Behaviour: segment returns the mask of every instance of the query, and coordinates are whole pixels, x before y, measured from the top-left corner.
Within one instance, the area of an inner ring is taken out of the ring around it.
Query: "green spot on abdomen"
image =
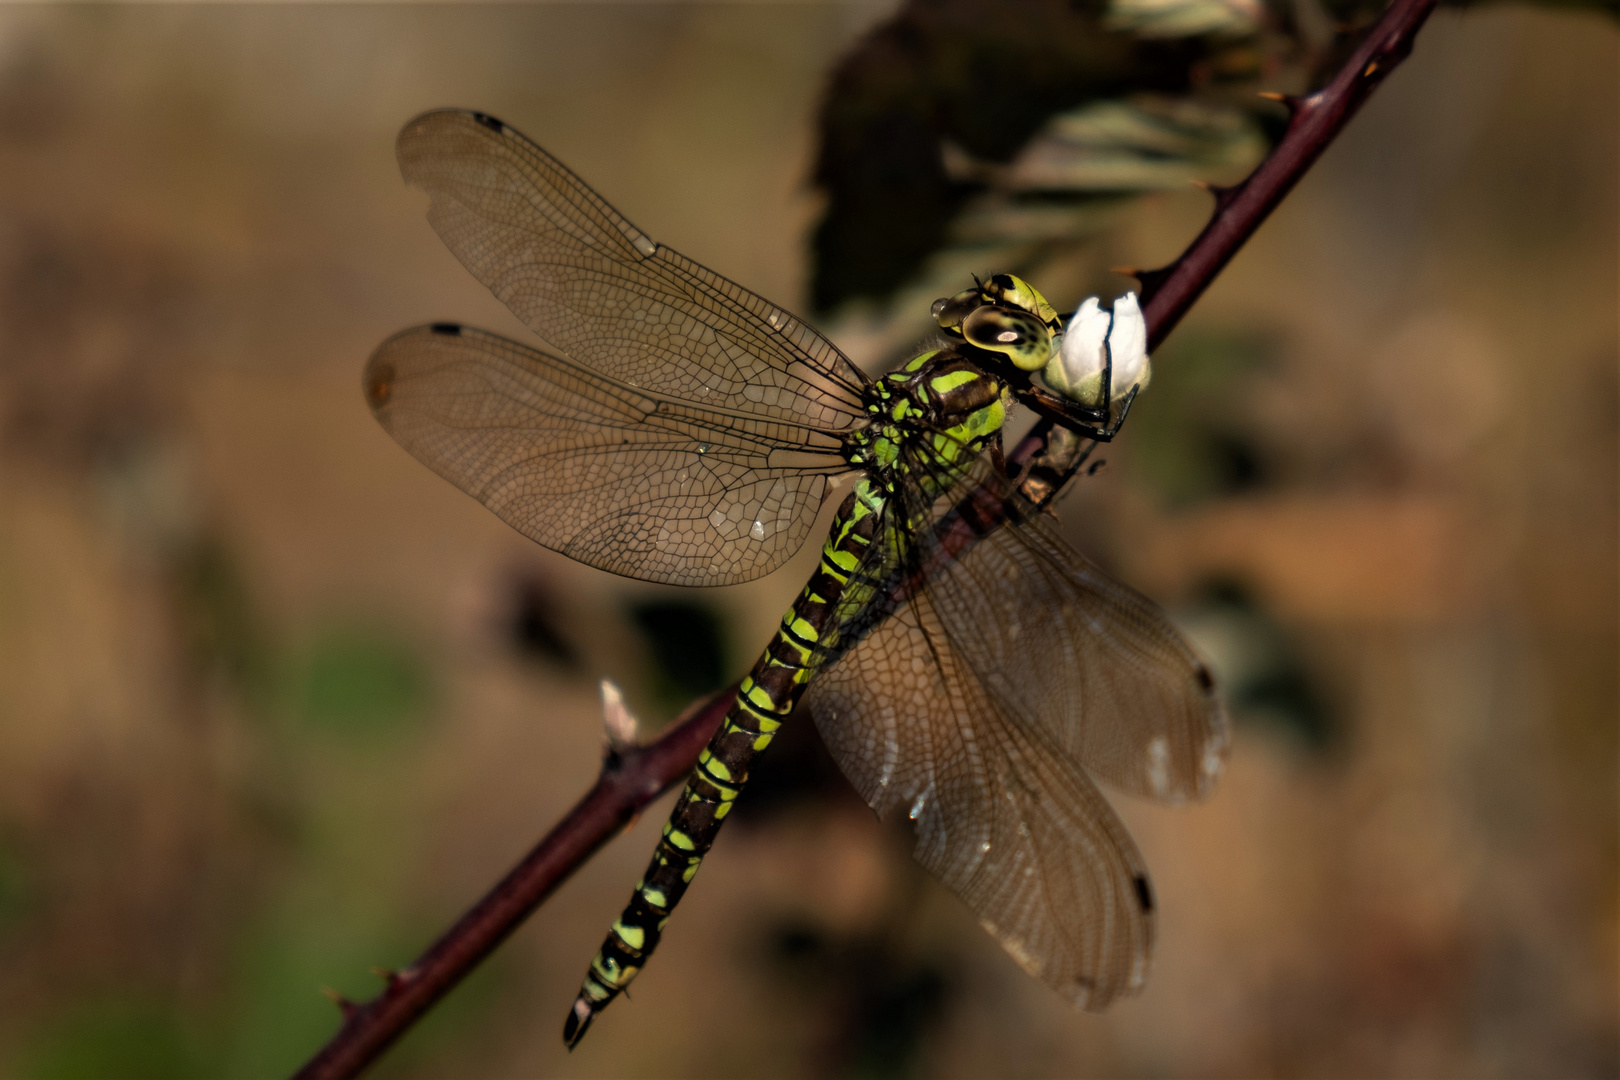
[[[725,764],[714,759],[709,750],[705,749],[699,756],[698,760],[700,767],[720,781],[731,781],[733,778],[729,769]]]
[[[645,931],[642,927],[628,926],[621,920],[616,920],[611,927],[612,932],[618,936],[628,947],[638,952],[643,948],[645,941]]]

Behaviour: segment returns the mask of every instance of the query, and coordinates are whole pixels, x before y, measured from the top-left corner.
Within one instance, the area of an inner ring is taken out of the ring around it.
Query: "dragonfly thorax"
[[[931,485],[954,483],[1000,433],[1011,397],[1006,381],[965,355],[965,350],[953,347],[921,354],[896,371],[873,384],[867,405],[872,420],[852,437],[849,454],[852,463],[869,467],[881,478],[894,480],[893,472],[923,468]],[[911,477],[912,482],[922,482],[923,477]]]

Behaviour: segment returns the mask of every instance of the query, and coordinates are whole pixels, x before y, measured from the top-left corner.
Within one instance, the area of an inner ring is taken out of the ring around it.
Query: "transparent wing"
[[[453,323],[406,330],[383,343],[367,363],[363,386],[377,420],[404,448],[525,535],[556,551],[601,569],[644,580],[689,585],[717,585],[757,578],[780,565],[803,544],[825,495],[827,476],[847,469],[836,438],[809,426],[707,408],[628,387],[563,358]]]
[[[1153,940],[1153,920],[1145,866],[1133,843],[1097,789],[1069,757],[998,708],[985,687],[950,646],[939,614],[927,593],[921,593],[874,627],[814,680],[806,697],[824,741],[853,785],[882,818],[898,810],[915,821],[917,861],[957,894],[1018,963],[1079,1007],[1096,1009],[1142,985]]]
[[[1130,793],[1176,804],[1210,792],[1230,746],[1228,722],[1208,670],[1155,603],[1103,573],[1059,537],[1048,518],[1037,518],[995,530],[932,580],[930,588],[951,645],[965,657],[1000,709],[1100,778]]]
[[[864,418],[864,376],[823,335],[772,303],[648,238],[559,162],[514,129],[484,114],[448,110],[427,113],[404,126],[396,151],[404,178],[430,193],[429,221],[464,265],[542,338],[568,357],[630,386],[749,415],[841,430]]]
[[[1226,720],[1202,666],[1151,602],[1103,575],[1060,541],[1043,520],[998,527],[954,560],[943,560],[928,539],[937,508],[915,487],[904,494],[888,544],[895,553],[874,601],[860,614],[806,697],[824,739],[848,777],[881,817],[898,809],[916,820],[918,860],[960,896],[1017,961],[1077,1005],[1096,1009],[1142,985],[1153,939],[1152,898],[1145,867],[1131,840],[1085,770],[1137,792],[1172,801],[1208,790],[1226,748]],[[926,585],[894,600],[894,574],[941,563]],[[988,472],[982,467],[945,502]]]

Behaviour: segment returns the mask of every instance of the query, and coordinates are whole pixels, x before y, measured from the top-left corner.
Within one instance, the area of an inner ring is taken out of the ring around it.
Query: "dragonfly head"
[[[1022,279],[1010,274],[996,274],[986,282],[976,281],[975,287],[934,303],[932,313],[942,330],[953,336],[960,337],[977,348],[1004,356],[1018,369],[1028,372],[1042,370],[1055,353],[1062,322],[1056,311],[1039,291]]]

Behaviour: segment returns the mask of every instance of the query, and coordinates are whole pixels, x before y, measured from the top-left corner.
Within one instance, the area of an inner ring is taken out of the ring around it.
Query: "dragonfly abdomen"
[[[656,947],[672,910],[685,892],[747,779],[750,767],[792,711],[838,634],[837,616],[848,584],[876,537],[886,498],[870,481],[862,480],[839,508],[815,572],[784,617],[769,645],[744,680],[719,730],[702,753],[666,825],[646,872],[591,963],[565,1025],[564,1038],[570,1049],[580,1041],[593,1018],[633,981]]]

